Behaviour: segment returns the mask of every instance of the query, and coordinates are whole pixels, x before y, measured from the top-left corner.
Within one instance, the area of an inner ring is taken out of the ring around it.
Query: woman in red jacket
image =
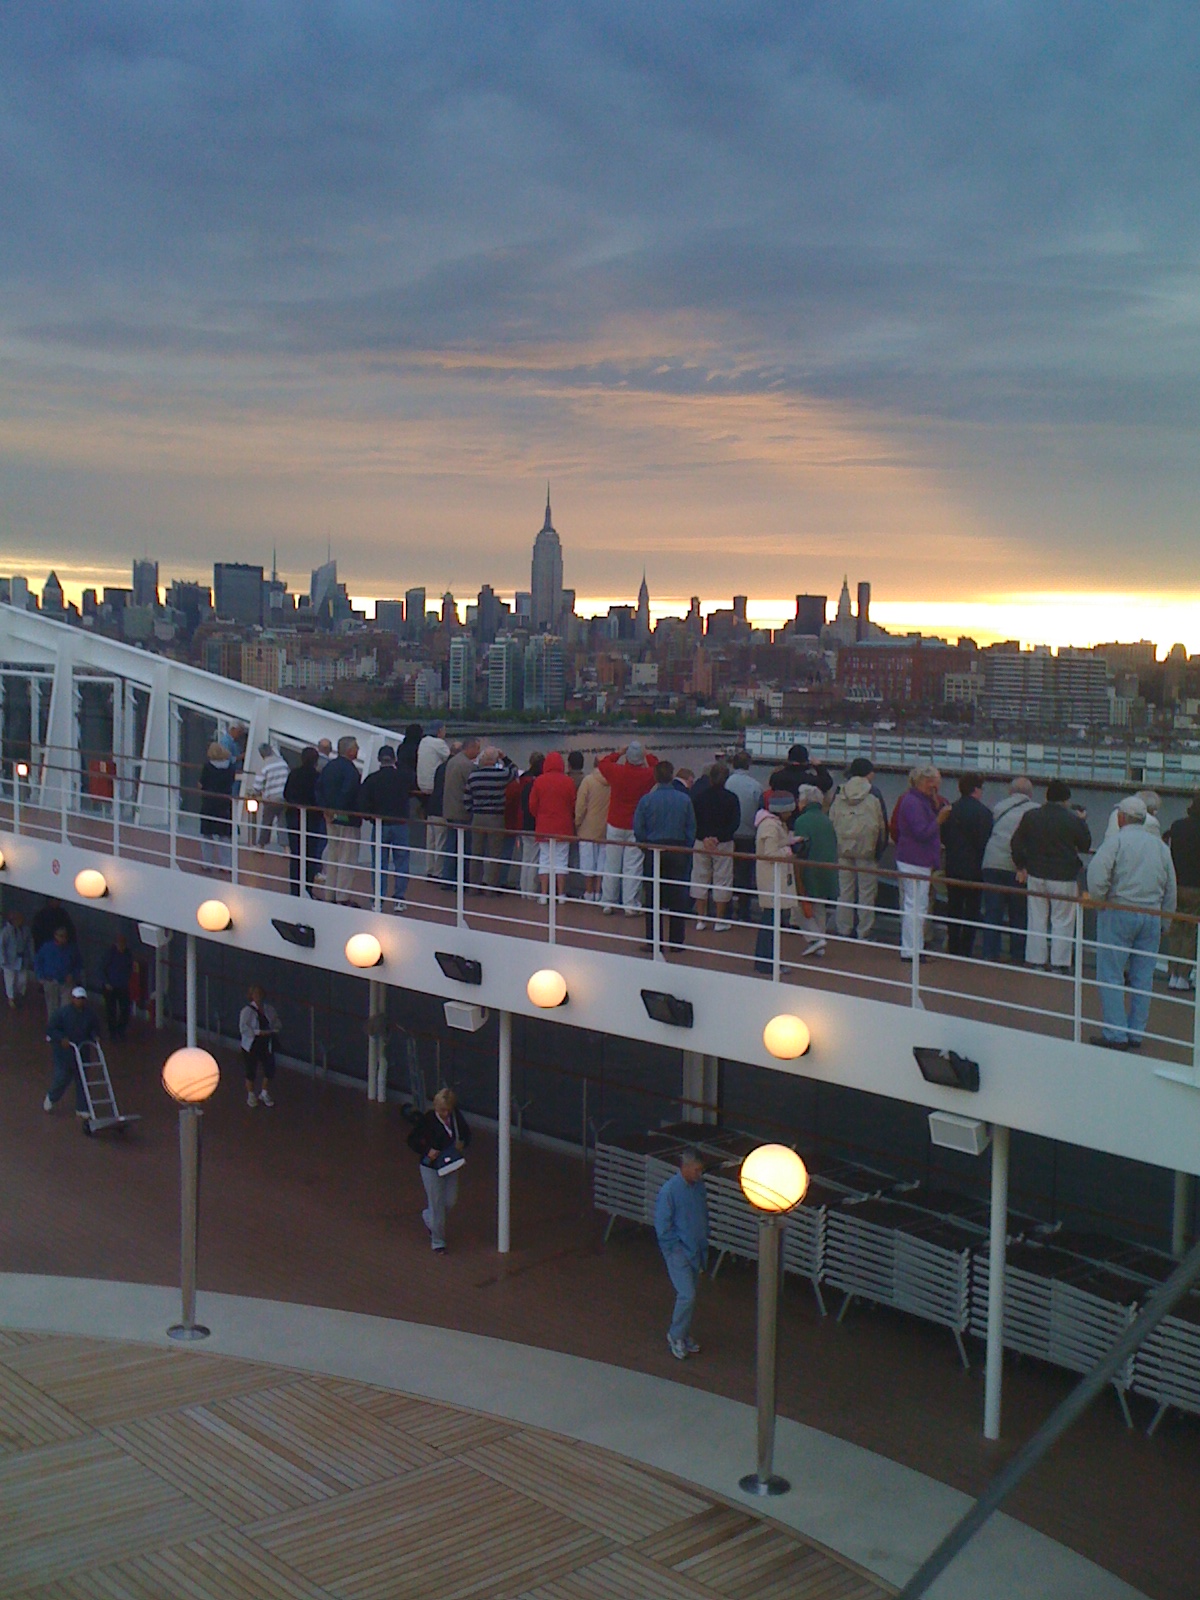
[[[557,899],[564,899],[569,865],[569,840],[574,837],[575,784],[565,770],[562,754],[553,751],[547,756],[542,773],[534,782],[529,794],[529,810],[534,819],[538,853],[539,904],[547,904],[552,860],[555,874]]]

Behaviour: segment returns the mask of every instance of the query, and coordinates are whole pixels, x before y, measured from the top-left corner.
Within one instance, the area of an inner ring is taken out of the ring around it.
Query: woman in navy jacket
[[[470,1128],[458,1107],[454,1090],[443,1088],[434,1096],[431,1109],[425,1112],[409,1136],[409,1147],[422,1158],[419,1169],[428,1202],[421,1218],[431,1235],[431,1246],[435,1253],[444,1254],[446,1249],[445,1232],[446,1213],[456,1204],[458,1192],[458,1170],[444,1175],[439,1169],[449,1151],[460,1157],[470,1143]]]

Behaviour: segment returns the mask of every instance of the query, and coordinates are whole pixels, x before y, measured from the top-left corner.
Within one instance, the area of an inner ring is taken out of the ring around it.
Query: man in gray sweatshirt
[[[1158,832],[1147,829],[1146,803],[1137,795],[1120,801],[1117,831],[1106,838],[1086,870],[1088,897],[1104,903],[1097,917],[1097,981],[1100,987],[1103,1028],[1089,1042],[1114,1050],[1140,1050],[1149,1015],[1153,976],[1166,916],[1176,909],[1177,881],[1171,854]]]

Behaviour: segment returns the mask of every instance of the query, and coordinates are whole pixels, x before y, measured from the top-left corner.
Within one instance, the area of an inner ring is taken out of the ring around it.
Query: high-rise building
[[[214,567],[213,594],[214,607],[219,618],[246,626],[261,625],[263,613],[264,572],[262,566],[239,563],[215,563]]]
[[[744,595],[734,595],[732,605],[735,622],[740,625],[748,625],[748,597]]]
[[[792,631],[798,635],[819,638],[826,621],[828,600],[826,595],[797,594],[796,599],[796,616]]]
[[[639,590],[635,615],[635,634],[638,639],[643,641],[649,639],[651,631],[650,604],[650,599],[645,570],[643,576]]]
[[[181,614],[184,620],[185,633],[189,639],[212,608],[212,596],[209,587],[197,581],[176,580],[167,588],[166,601],[168,608]]]
[[[870,609],[871,587],[870,582],[858,582],[857,589],[856,641],[860,643],[870,641],[870,624],[869,615]]]
[[[392,600],[380,600],[376,602],[375,617],[376,627],[399,636],[403,633],[405,608],[403,600],[396,599]]]
[[[441,612],[441,622],[444,627],[456,628],[460,625],[455,596],[448,590],[442,597]]]
[[[475,698],[474,687],[476,658],[474,643],[469,633],[459,633],[450,641],[448,703],[450,712],[463,712],[473,707]]]
[[[415,640],[420,639],[426,628],[426,589],[422,586],[407,589],[405,595],[405,625],[408,638]]]
[[[531,626],[536,630],[554,635],[560,626],[563,600],[563,560],[560,538],[552,524],[549,485],[548,486],[544,523],[536,538],[533,549],[531,573]]]
[[[147,559],[135,559],[132,564],[132,578],[133,602],[135,606],[149,606],[157,608],[159,604],[159,587],[158,562]]]
[[[10,581],[10,603],[19,609],[24,610],[30,609],[30,602],[31,596],[27,578],[22,575],[13,575]]]
[[[477,603],[476,628],[479,642],[485,646],[493,643],[502,625],[504,615],[507,609],[496,595],[491,585],[485,583],[479,591]]]
[[[331,607],[338,583],[336,560],[331,559],[312,571],[310,582],[310,608],[315,615],[320,615],[325,607]]]
[[[65,610],[64,595],[61,584],[53,569],[49,574],[42,591],[41,606],[43,611],[52,615],[61,615]]]
[[[530,625],[532,609],[532,596],[530,591],[516,591],[514,595],[514,616],[521,626],[527,627]]]
[[[543,633],[530,639],[524,652],[524,709],[544,712],[550,715],[562,714],[565,704],[565,663],[562,640]]]
[[[520,642],[509,634],[500,634],[489,648],[487,659],[488,685],[488,706],[490,710],[507,711],[521,709],[523,704],[524,660]]]

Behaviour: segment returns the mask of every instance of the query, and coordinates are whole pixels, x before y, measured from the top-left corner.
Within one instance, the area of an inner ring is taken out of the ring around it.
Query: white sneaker
[[[638,906],[625,906],[624,911],[625,917],[636,917],[642,914],[642,909]]]
[[[801,951],[801,956],[823,956],[827,947],[824,939],[814,938],[807,941]]]
[[[249,1108],[253,1108],[257,1106],[258,1102],[258,1097],[252,1090],[247,1092],[247,1096],[246,1103]]]
[[[259,1093],[258,1098],[260,1104],[269,1108],[273,1107],[275,1103],[268,1089],[264,1087]]]
[[[614,914],[616,909],[612,904],[604,904],[602,908],[603,914],[607,916],[610,916]]]
[[[695,922],[695,928],[697,932],[706,930],[707,925],[706,919],[698,917]]]
[[[537,902],[540,906],[546,906],[548,903],[548,899],[547,895],[539,895]]]
[[[53,1112],[54,1108],[54,1104],[48,1093],[44,1098],[42,1106],[43,1111],[47,1113]]]
[[[1171,990],[1183,990],[1187,988],[1187,980],[1174,976],[1170,976],[1167,987]]]
[[[713,928],[714,933],[721,933],[730,930],[732,926],[731,922],[723,921],[714,921]]]
[[[681,1360],[686,1359],[689,1353],[686,1343],[681,1340],[675,1340],[668,1337],[668,1342],[671,1353],[676,1359]]]

